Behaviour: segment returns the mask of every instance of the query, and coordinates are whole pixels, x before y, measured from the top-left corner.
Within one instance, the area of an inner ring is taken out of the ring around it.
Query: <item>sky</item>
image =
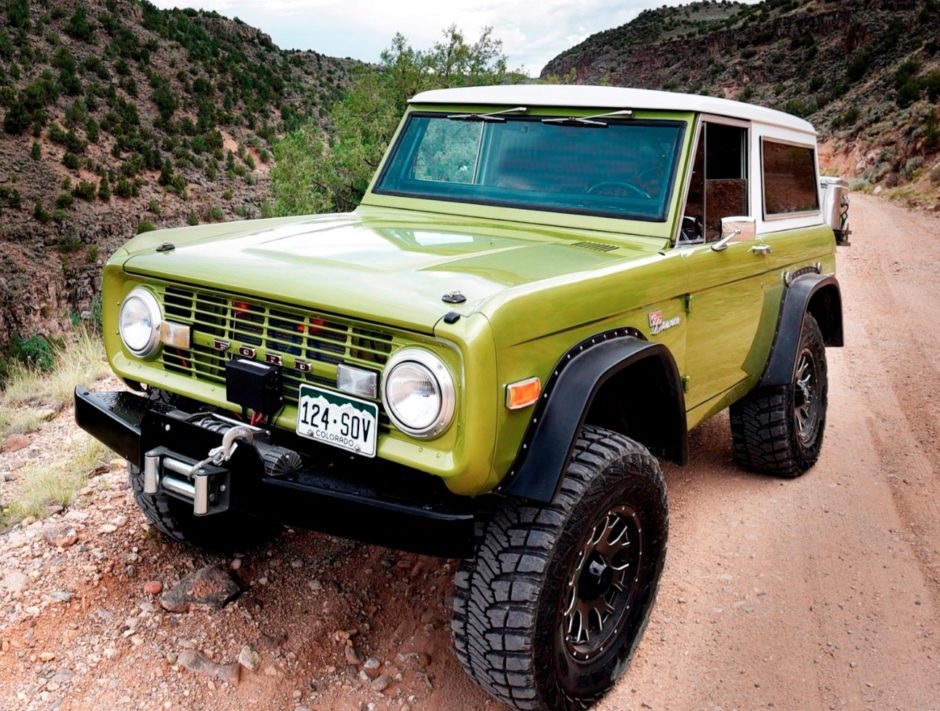
[[[471,41],[475,40],[483,27],[492,26],[495,37],[501,40],[511,69],[521,69],[531,76],[537,76],[548,60],[594,33],[625,24],[646,8],[684,4],[679,0],[621,0],[613,2],[578,0],[363,0],[158,0],[152,0],[159,8],[190,7],[216,11],[227,17],[236,17],[270,35],[275,44],[284,49],[311,49],[324,54],[376,62],[396,32],[401,32],[415,49],[425,49],[441,38],[443,29],[455,23]]]

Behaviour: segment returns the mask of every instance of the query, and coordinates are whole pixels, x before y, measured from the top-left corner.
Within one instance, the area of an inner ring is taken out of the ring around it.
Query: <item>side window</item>
[[[817,211],[819,208],[814,148],[777,142],[765,139],[762,142],[762,173],[765,217],[785,216],[797,213]]]
[[[721,218],[748,214],[747,155],[747,128],[714,123],[705,123],[697,146],[679,243],[688,244],[719,241],[721,234]]]

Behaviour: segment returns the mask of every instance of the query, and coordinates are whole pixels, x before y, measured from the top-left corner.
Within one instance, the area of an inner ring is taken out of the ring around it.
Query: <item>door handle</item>
[[[756,254],[766,255],[772,253],[772,246],[768,244],[757,244],[752,246],[749,251]]]

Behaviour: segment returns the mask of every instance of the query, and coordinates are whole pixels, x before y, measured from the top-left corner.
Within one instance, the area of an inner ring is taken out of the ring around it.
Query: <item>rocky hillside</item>
[[[18,334],[56,334],[71,319],[93,316],[97,281],[103,261],[122,241],[139,231],[166,224],[190,224],[257,215],[265,196],[271,143],[280,133],[311,116],[319,118],[347,82],[352,62],[314,53],[281,50],[261,31],[215,14],[188,10],[161,11],[149,3],[130,0],[0,0],[0,347]]]
[[[578,83],[600,83],[722,96],[778,108],[810,119],[826,142],[824,158],[833,169],[888,189],[905,182],[929,204],[940,203],[940,115],[940,3],[935,0],[768,0],[751,6],[728,2],[701,2],[643,12],[631,23],[594,35],[548,62],[542,76]]]

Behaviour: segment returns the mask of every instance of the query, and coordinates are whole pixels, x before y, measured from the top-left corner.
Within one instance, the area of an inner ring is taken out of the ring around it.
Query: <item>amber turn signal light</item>
[[[533,404],[537,401],[541,393],[541,383],[539,377],[533,377],[507,385],[506,392],[506,407],[511,410],[521,409]]]
[[[160,341],[167,346],[184,349],[189,349],[191,346],[191,326],[164,321],[160,325]]]

